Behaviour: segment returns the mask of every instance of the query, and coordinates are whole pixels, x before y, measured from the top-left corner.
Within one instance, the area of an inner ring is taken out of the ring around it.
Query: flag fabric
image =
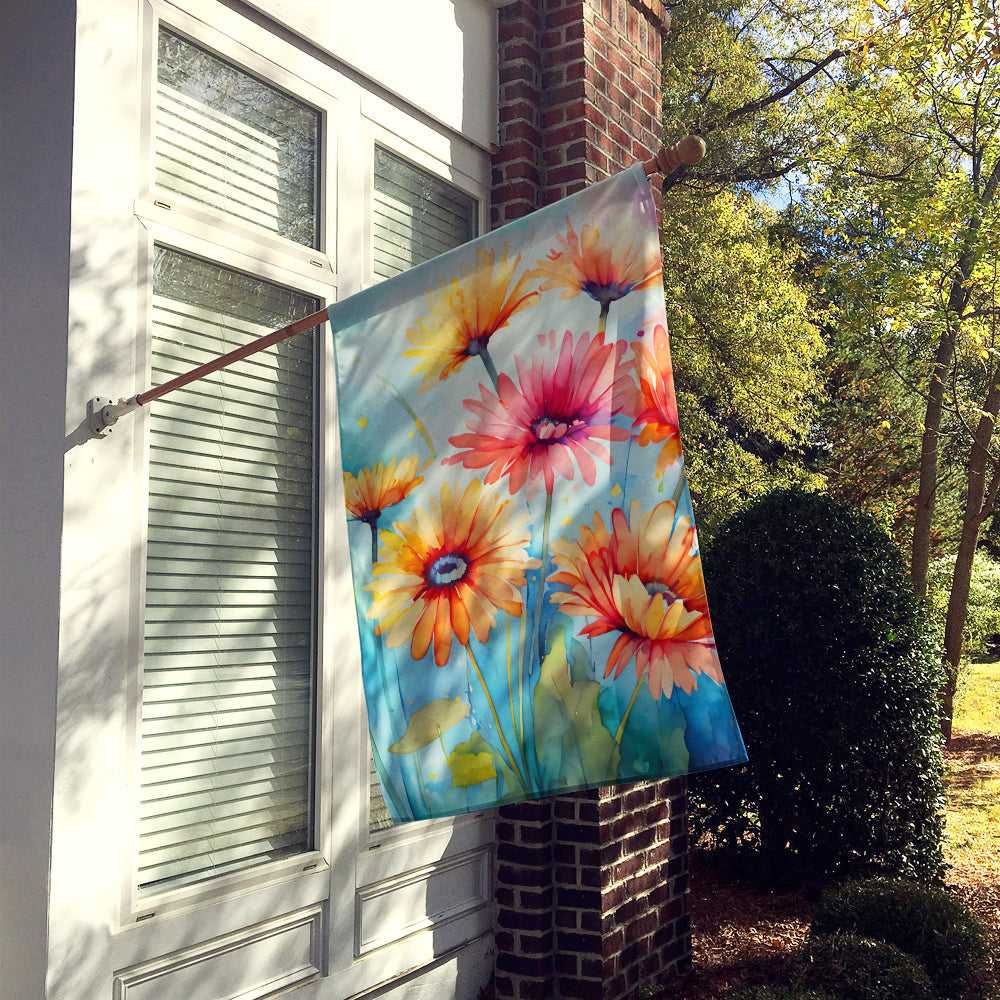
[[[685,773],[743,762],[746,755],[716,652],[682,453],[667,333],[658,236],[650,186],[639,165],[331,307],[345,499],[364,684],[375,764],[393,821],[452,815],[528,798]]]

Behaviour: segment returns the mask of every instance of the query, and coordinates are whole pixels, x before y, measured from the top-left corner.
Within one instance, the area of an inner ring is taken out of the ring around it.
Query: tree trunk
[[[922,598],[926,596],[932,526],[936,493],[938,445],[944,400],[944,378],[952,363],[955,347],[955,329],[950,322],[935,352],[928,393],[921,443],[918,491],[912,539],[910,573],[911,582],[916,593]]]
[[[963,515],[962,528],[949,598],[944,637],[944,664],[946,672],[945,684],[941,694],[941,729],[946,740],[951,738],[954,703],[974,560],[982,523],[992,512],[1000,476],[995,468],[991,481],[987,482],[987,474],[991,461],[989,450],[1000,402],[1000,387],[995,373],[984,404],[984,411],[976,428],[969,460],[966,498]]]
[[[921,446],[920,475],[912,541],[910,577],[915,591],[922,597],[926,596],[927,577],[930,555],[930,543],[936,491],[938,442],[944,398],[944,379],[953,361],[957,332],[970,298],[969,280],[972,273],[974,250],[986,209],[992,205],[1000,187],[1000,158],[994,164],[986,184],[977,193],[978,205],[966,225],[961,256],[956,263],[956,272],[951,284],[945,318],[948,325],[935,354],[930,381]]]

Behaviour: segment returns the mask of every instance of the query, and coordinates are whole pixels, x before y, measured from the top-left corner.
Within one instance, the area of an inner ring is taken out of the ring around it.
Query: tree
[[[917,0],[903,6],[878,3],[878,16],[860,27],[868,55],[847,82],[826,95],[842,141],[828,144],[812,179],[845,244],[833,267],[842,285],[867,290],[871,308],[862,321],[890,358],[915,347],[925,351],[922,379],[915,387],[924,402],[910,570],[914,590],[924,595],[934,533],[942,444],[948,431],[961,434],[967,451],[956,559],[944,636],[948,676],[943,695],[942,728],[949,734],[973,560],[983,524],[992,516],[1000,479],[1000,467],[991,448],[1000,401],[1000,355],[997,340],[997,239],[1000,232],[1000,24],[995,0],[950,3],[939,0]]]
[[[774,211],[750,198],[725,192],[712,197],[675,191],[663,226],[664,264],[668,321],[674,348],[675,378],[689,483],[699,511],[699,524],[705,536],[740,504],[774,486],[809,481],[803,466],[803,449],[815,416],[815,403],[822,375],[823,343],[808,313],[808,301],[791,266],[795,252],[771,236]]]
[[[665,52],[663,114],[666,134],[680,136],[691,130],[710,137],[709,153],[697,167],[672,174],[664,214],[664,272],[680,414],[690,483],[704,534],[741,504],[776,485],[816,481],[806,467],[808,439],[822,385],[824,347],[804,289],[809,280],[796,271],[797,245],[777,227],[777,211],[754,195],[795,169],[802,159],[801,135],[809,119],[812,81],[841,55],[820,50],[831,34],[824,20],[802,3],[793,40],[784,19],[795,6],[718,1],[706,4],[689,2],[672,5],[674,21]]]

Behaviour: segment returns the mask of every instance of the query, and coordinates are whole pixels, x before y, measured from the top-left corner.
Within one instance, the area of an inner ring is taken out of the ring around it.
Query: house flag
[[[560,792],[670,776],[743,762],[746,754],[716,653],[678,427],[654,205],[643,167],[639,165],[331,307],[351,565],[373,756],[387,806],[394,822],[450,815]]]

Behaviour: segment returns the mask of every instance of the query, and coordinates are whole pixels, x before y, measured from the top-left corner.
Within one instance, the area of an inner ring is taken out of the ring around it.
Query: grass
[[[976,663],[962,671],[956,701],[955,724],[957,728],[1000,736],[1000,667],[1000,660]]]
[[[947,803],[945,857],[951,867],[946,877],[947,884],[983,921],[991,937],[992,951],[983,968],[976,996],[986,1000],[1000,1000],[1000,868],[1000,660],[973,664],[962,674],[956,700],[953,733],[945,753],[948,769],[946,780]]]
[[[969,862],[992,863],[1000,879],[1000,661],[974,664],[963,675],[956,701],[953,737],[948,749],[949,771],[947,782],[947,853],[949,863],[957,867]]]

